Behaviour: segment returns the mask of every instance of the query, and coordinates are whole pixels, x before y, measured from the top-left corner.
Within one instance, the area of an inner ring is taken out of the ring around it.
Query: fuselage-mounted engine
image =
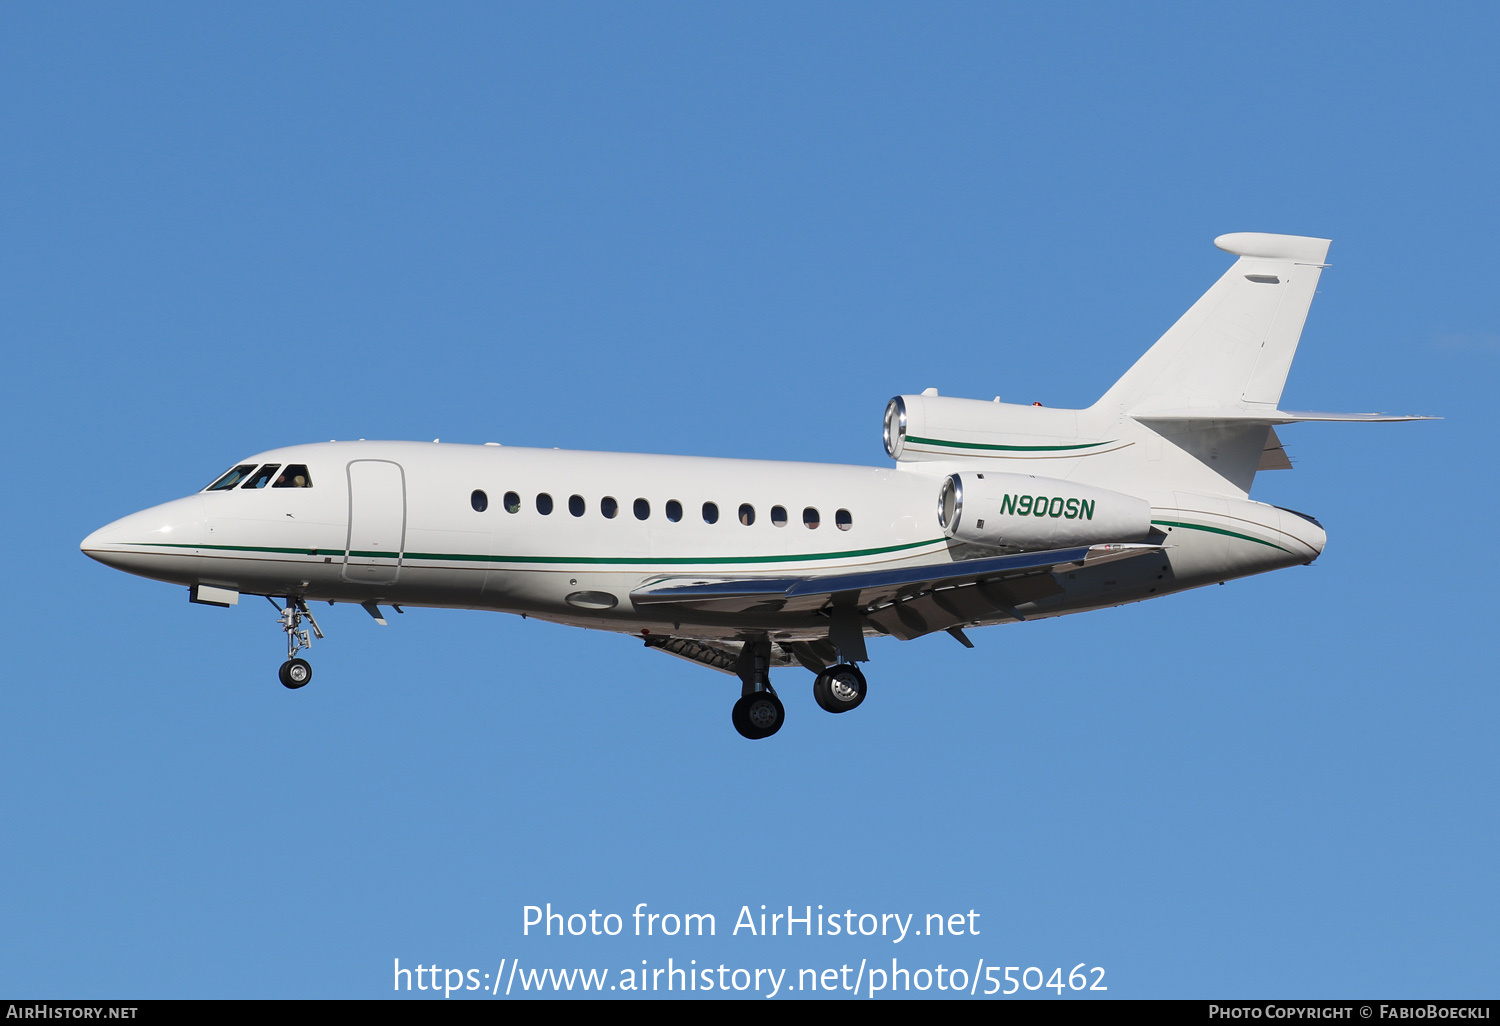
[[[1145,500],[1115,492],[1058,479],[997,472],[965,472],[951,475],[943,481],[938,498],[938,522],[949,538],[1000,548],[1024,551],[1142,540],[1151,532],[1150,504]]]

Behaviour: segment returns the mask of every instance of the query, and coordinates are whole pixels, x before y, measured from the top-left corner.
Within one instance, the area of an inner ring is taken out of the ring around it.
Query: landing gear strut
[[[867,688],[865,677],[854,664],[842,664],[826,669],[815,678],[813,692],[815,700],[822,709],[831,713],[841,713],[849,711],[860,705],[865,697]]]
[[[279,669],[279,679],[284,686],[290,689],[302,688],[312,679],[312,668],[306,660],[296,657],[301,649],[310,648],[312,637],[322,640],[324,636],[303,599],[288,597],[284,608],[276,604],[275,600],[267,596],[273,607],[278,609],[281,628],[287,635],[288,659]],[[310,628],[311,636],[308,627],[301,626],[304,618]]]
[[[742,696],[733,707],[732,720],[737,731],[747,739],[758,740],[774,735],[782,726],[785,716],[784,706],[769,683],[770,643],[768,637],[762,636],[745,642],[736,665],[736,671],[742,682]]]

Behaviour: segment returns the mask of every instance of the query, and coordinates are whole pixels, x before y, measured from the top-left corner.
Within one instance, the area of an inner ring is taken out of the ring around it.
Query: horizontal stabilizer
[[[1144,422],[1230,421],[1249,424],[1280,425],[1307,422],[1399,422],[1443,419],[1438,417],[1422,415],[1399,415],[1383,413],[1337,413],[1302,411],[1260,410],[1235,407],[1173,409],[1131,414],[1134,419]]]

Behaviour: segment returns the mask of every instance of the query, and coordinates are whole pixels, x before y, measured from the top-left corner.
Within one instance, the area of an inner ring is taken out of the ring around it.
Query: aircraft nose
[[[86,555],[108,565],[117,565],[110,557],[128,546],[128,536],[132,533],[129,529],[136,514],[113,522],[92,532],[80,542],[80,550]]]
[[[91,533],[80,542],[80,549],[85,555],[114,568],[151,577],[162,554],[190,552],[192,546],[202,544],[206,528],[203,500],[198,496],[191,496],[134,513],[106,525]]]
[[[84,554],[97,558],[96,553],[100,552],[115,533],[116,525],[110,524],[91,533],[80,542],[80,549]]]

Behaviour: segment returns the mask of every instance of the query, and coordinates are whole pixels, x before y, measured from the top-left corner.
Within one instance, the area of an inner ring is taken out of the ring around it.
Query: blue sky
[[[10,565],[0,607],[8,664],[0,694],[0,994],[21,997],[382,997],[394,962],[458,968],[699,965],[822,969],[846,964],[1104,966],[1111,997],[1493,996],[1496,990],[1495,402],[1500,346],[1496,248],[1496,13],[1491,6],[797,4],[736,5],[11,5],[0,16],[0,381]],[[180,589],[109,571],[76,551],[84,534],[124,514],[198,489],[238,458],[278,445],[335,438],[403,438],[881,464],[880,417],[890,395],[921,390],[1069,407],[1093,401],[1228,265],[1211,238],[1235,230],[1317,235],[1335,240],[1284,400],[1286,408],[1437,413],[1440,423],[1285,429],[1297,470],[1262,476],[1254,497],[1316,514],[1331,538],[1318,564],[1111,611],[975,632],[972,652],[944,637],[871,643],[870,698],[854,716],[821,715],[803,670],[776,678],[790,721],[772,742],[748,744],[729,725],[734,683],[621,638],[489,614],[412,609],[384,629],[350,606],[327,612],[314,685],[294,694],[275,681],[281,641],[268,606],[191,607]],[[980,912],[980,936],[887,939],[729,937],[741,905],[884,913]],[[714,939],[522,937],[524,905],[715,913]]]

